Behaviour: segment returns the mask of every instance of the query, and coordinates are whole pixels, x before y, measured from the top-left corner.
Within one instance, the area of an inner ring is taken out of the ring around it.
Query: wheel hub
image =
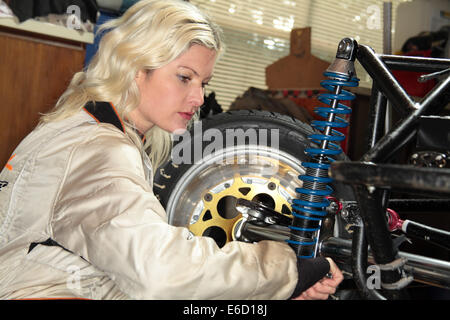
[[[219,246],[223,246],[226,243],[233,240],[232,231],[235,224],[242,216],[235,208],[237,198],[243,198],[247,200],[259,202],[279,212],[290,215],[291,211],[290,198],[286,190],[283,190],[279,180],[273,177],[268,179],[254,176],[243,176],[235,175],[233,179],[225,181],[204,193],[202,200],[194,211],[188,228],[194,235],[203,236],[209,236],[215,239]]]

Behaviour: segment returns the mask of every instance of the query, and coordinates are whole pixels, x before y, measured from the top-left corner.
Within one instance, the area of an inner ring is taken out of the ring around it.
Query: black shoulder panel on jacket
[[[96,102],[90,101],[83,107],[93,118],[99,122],[104,123],[109,123],[113,125],[123,132],[125,132],[123,124],[113,105],[109,102]]]

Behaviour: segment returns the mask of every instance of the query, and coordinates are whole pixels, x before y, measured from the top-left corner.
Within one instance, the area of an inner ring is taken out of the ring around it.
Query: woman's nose
[[[199,107],[203,105],[204,101],[204,89],[202,86],[193,88],[191,94],[191,99],[192,105],[193,105],[198,108]]]

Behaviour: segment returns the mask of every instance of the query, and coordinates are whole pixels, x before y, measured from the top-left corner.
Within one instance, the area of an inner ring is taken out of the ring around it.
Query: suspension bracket
[[[414,279],[412,275],[407,275],[403,268],[407,262],[406,258],[401,257],[389,263],[385,264],[377,264],[376,266],[382,271],[392,271],[397,270],[401,271],[401,278],[397,281],[393,283],[387,283],[381,282],[382,288],[389,290],[399,290],[404,288],[410,284]]]
[[[236,201],[236,209],[242,214],[242,218],[237,221],[236,222],[233,228],[232,235],[233,239],[248,242],[254,242],[264,240],[286,241],[289,237],[290,230],[289,226],[292,222],[292,218],[276,211],[260,203],[241,198]]]

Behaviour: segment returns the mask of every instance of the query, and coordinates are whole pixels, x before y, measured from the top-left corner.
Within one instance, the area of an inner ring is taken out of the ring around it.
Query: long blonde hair
[[[99,44],[99,48],[86,70],[76,73],[73,77],[67,89],[58,100],[53,110],[41,117],[41,123],[63,119],[79,112],[88,101],[108,101],[113,103],[120,117],[125,120],[127,133],[138,147],[147,150],[154,169],[168,159],[172,145],[171,134],[154,125],[146,134],[146,142],[144,146],[135,131],[132,123],[127,122],[129,112],[139,105],[139,92],[135,80],[137,72],[144,69],[153,70],[170,63],[194,44],[199,44],[216,51],[220,54],[223,48],[220,28],[212,22],[210,18],[196,7],[188,2],[179,0],[141,0],[131,7],[120,17],[104,24],[99,28],[98,33],[105,32]]]

